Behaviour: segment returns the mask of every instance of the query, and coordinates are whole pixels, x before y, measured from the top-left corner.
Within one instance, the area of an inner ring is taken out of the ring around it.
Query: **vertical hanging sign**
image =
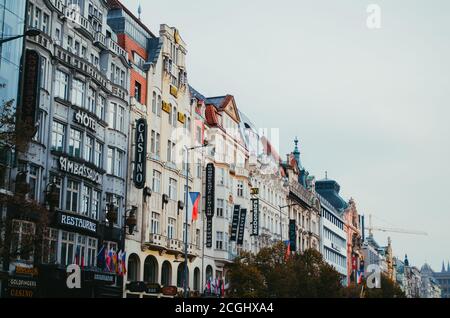
[[[251,199],[252,207],[252,225],[251,236],[258,236],[259,234],[259,199],[257,198],[253,198],[255,199]]]
[[[206,247],[208,248],[212,248],[212,218],[207,218],[206,223]]]
[[[244,241],[244,234],[246,218],[247,213],[247,209],[241,209],[240,213],[239,226],[237,241],[237,245],[238,245],[242,246]]]
[[[237,239],[237,233],[239,222],[240,209],[240,205],[235,205],[234,208],[233,216],[232,221],[232,225],[231,232],[230,241],[236,241]]]
[[[289,227],[289,234],[290,246],[291,252],[296,252],[297,233],[296,232],[296,221],[294,220],[290,220]]]
[[[141,118],[136,121],[136,132],[135,147],[136,147],[135,156],[134,182],[137,189],[142,189],[145,187],[146,177],[146,168],[147,146],[147,123],[145,119]]]
[[[214,215],[214,209],[215,207],[214,203],[215,199],[215,168],[213,164],[209,163],[206,168],[206,179],[205,200],[205,213],[207,218],[212,218]]]

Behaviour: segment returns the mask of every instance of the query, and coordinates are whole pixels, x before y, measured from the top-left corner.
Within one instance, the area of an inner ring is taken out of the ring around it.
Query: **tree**
[[[367,288],[367,286],[365,283],[365,290],[364,294],[365,298],[406,298],[405,294],[397,283],[390,280],[385,274],[381,274],[381,288],[377,289],[376,288],[372,289]]]
[[[340,297],[342,288],[340,276],[334,269],[324,261],[322,255],[315,250],[308,250],[301,254],[286,257],[286,248],[282,242],[271,247],[262,249],[256,256],[249,253],[245,253],[240,256],[231,267],[230,283],[231,285],[230,297],[249,297],[292,298],[321,298]]]

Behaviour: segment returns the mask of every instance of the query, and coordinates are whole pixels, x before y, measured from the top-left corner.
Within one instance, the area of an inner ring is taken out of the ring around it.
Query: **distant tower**
[[[409,267],[407,266],[409,266],[409,262],[408,257],[409,256],[405,255],[405,259],[404,262],[405,266]]]
[[[447,272],[449,272],[450,274],[450,262],[448,262],[447,268]]]
[[[441,272],[444,273],[446,271],[445,266],[445,261],[443,261],[442,264],[442,268]]]
[[[299,167],[301,170],[300,154],[301,154],[299,149],[298,147],[299,141],[297,137],[296,137],[294,141],[295,145],[294,151],[293,153]]]
[[[139,20],[141,20],[142,8],[140,3],[138,9],[138,14]]]

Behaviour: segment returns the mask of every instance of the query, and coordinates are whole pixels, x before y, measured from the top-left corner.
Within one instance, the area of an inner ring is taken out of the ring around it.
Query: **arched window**
[[[172,286],[172,267],[170,263],[171,262],[165,261],[162,266],[161,277],[161,285],[164,286]]]
[[[194,291],[199,291],[200,289],[200,271],[198,267],[196,269],[195,267],[194,274]]]
[[[144,281],[147,283],[157,283],[158,269],[158,264],[156,259],[152,256],[148,256],[145,261],[144,264]]]
[[[127,280],[131,282],[134,282],[139,280],[140,265],[140,261],[138,256],[135,254],[131,254],[129,257],[128,261],[128,265]]]
[[[206,281],[209,281],[207,280],[212,279],[213,273],[213,271],[212,266],[208,265],[206,268]]]
[[[177,270],[177,287],[184,288],[184,283],[185,279],[184,274],[185,276],[185,263],[180,263]],[[189,286],[189,270],[188,268],[187,275],[187,286]]]

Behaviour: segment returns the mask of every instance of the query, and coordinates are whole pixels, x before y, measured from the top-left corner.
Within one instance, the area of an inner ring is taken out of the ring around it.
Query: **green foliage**
[[[282,242],[269,248],[264,248],[256,256],[249,253],[242,253],[230,267],[230,289],[229,296],[233,298],[359,298],[363,297],[372,298],[400,298],[405,296],[399,286],[392,282],[386,277],[382,275],[381,284],[382,288],[369,290],[366,286],[354,284],[348,287],[342,286],[340,275],[332,266],[325,262],[322,255],[314,249],[310,249],[301,254],[292,255],[287,259],[286,254],[286,248]]]

